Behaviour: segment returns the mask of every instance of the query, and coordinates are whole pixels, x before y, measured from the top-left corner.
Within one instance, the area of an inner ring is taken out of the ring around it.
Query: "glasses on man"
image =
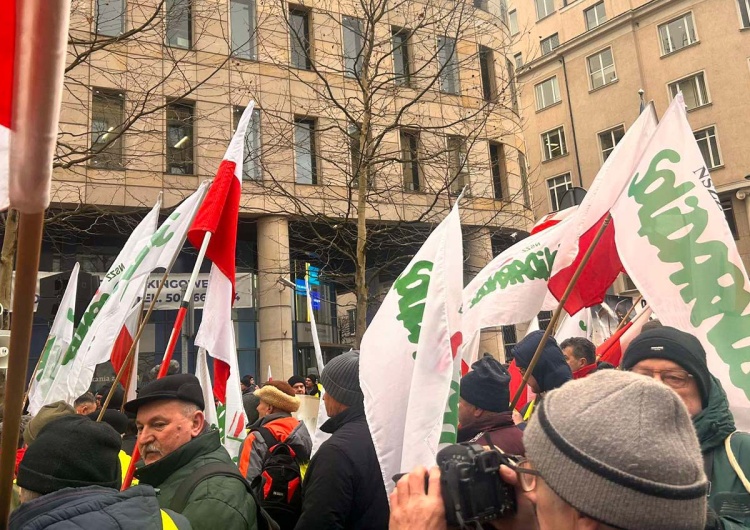
[[[658,375],[660,380],[666,385],[673,389],[681,389],[686,387],[693,376],[686,371],[678,369],[658,370],[653,370],[641,368],[634,368],[631,372],[653,378]]]
[[[525,492],[530,492],[534,490],[536,486],[537,477],[541,474],[533,468],[529,460],[525,458],[519,458],[515,465],[508,465],[517,472],[520,487]]]

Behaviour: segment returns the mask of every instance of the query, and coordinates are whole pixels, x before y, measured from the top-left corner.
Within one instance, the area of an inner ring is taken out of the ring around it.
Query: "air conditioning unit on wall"
[[[621,273],[615,281],[613,285],[614,294],[618,296],[635,296],[639,294],[638,289],[627,274]]]

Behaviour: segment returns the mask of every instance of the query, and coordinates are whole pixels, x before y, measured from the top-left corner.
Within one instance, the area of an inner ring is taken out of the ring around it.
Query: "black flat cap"
[[[176,374],[167,376],[149,383],[140,390],[137,399],[127,402],[124,408],[126,412],[136,413],[141,406],[147,403],[160,400],[178,400],[195,404],[203,411],[205,407],[202,390],[198,378],[191,374]]]

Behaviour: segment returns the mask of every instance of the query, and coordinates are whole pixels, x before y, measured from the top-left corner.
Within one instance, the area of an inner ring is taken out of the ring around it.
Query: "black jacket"
[[[328,420],[320,429],[333,434],[319,449],[313,457],[306,474],[303,491],[303,507],[302,514],[296,526],[297,530],[360,529],[387,529],[389,518],[389,506],[380,468],[365,416],[364,408],[361,404],[350,408]]]
[[[138,528],[143,529],[162,529],[162,516],[154,489],[149,486],[136,486],[122,492],[113,489],[96,486],[79,488],[68,488],[51,493],[23,504],[12,513],[9,524],[10,530],[75,529],[118,530]],[[192,528],[183,516],[168,511],[168,516],[180,530]]]

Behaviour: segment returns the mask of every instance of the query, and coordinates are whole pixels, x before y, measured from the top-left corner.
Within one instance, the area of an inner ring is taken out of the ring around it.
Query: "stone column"
[[[258,332],[260,347],[260,371],[256,376],[256,381],[266,381],[269,365],[274,379],[285,380],[293,375],[293,324],[292,301],[294,289],[279,282],[279,278],[290,279],[290,263],[288,222],[287,218],[280,216],[267,216],[259,219],[257,224],[258,272],[258,317],[259,321]]]
[[[488,263],[492,260],[493,256],[490,231],[487,227],[472,229],[467,229],[467,240],[465,262],[465,268],[466,274],[465,285]],[[480,337],[480,342],[479,353],[480,357],[486,352],[488,352],[503,363],[505,359],[502,338],[502,334],[500,328],[483,330]],[[469,337],[464,337],[465,342],[471,339]]]

